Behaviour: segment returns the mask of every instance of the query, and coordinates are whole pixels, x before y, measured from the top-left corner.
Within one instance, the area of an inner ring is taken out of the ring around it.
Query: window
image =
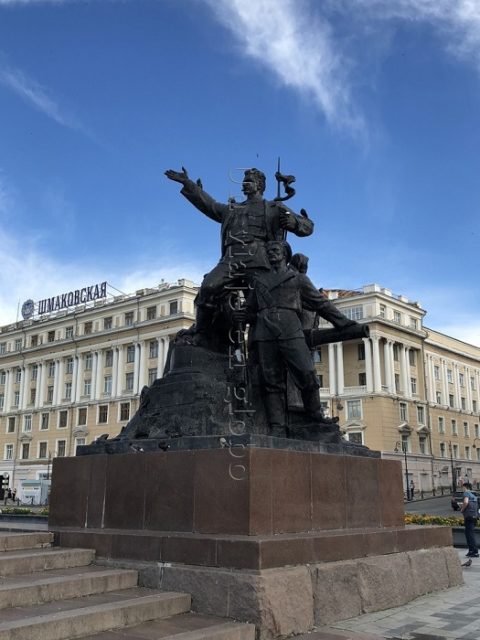
[[[364,361],[365,359],[365,345],[363,342],[359,344],[358,343],[357,348],[358,360],[360,361]]]
[[[158,341],[154,340],[149,342],[149,358],[157,358],[158,356]]]
[[[402,446],[402,451],[405,452],[410,452],[410,438],[408,434],[402,434],[401,438]]]
[[[366,373],[364,372],[360,372],[358,375],[359,382],[359,386],[366,386]]]
[[[424,406],[417,406],[417,420],[419,424],[425,424],[425,410]]]
[[[8,418],[7,429],[7,433],[14,433],[15,431],[15,418],[16,417],[12,416]]]
[[[20,383],[22,378],[22,372],[20,368],[17,368],[15,371],[15,381],[16,383]]]
[[[444,418],[440,416],[439,418],[438,416],[438,430],[439,434],[444,434],[445,432],[445,423]]]
[[[47,430],[49,427],[49,413],[42,413],[41,418],[40,429],[43,430]]]
[[[458,432],[456,419],[452,419],[451,422],[451,431],[452,435],[458,435]]]
[[[103,424],[108,422],[108,405],[99,405],[98,410],[98,422],[99,424]]]
[[[465,458],[468,460],[472,459],[471,458],[471,451],[470,446],[465,446]]]
[[[54,386],[52,385],[47,387],[47,395],[46,402],[48,403],[52,403],[53,401]]]
[[[436,403],[438,404],[442,404],[442,396],[440,391],[436,391]]]
[[[452,371],[451,369],[447,369],[447,382],[452,383],[453,381],[453,376]]]
[[[121,403],[120,406],[120,421],[127,421],[129,420],[130,410],[130,403],[126,402],[128,403]]]
[[[440,380],[440,369],[438,365],[434,365],[434,376],[435,380]]]
[[[37,380],[38,376],[38,366],[37,364],[33,364],[31,368],[31,379],[33,380]]]
[[[68,410],[64,410],[59,412],[58,427],[61,428],[65,428],[67,427],[68,417]]]
[[[320,388],[323,388],[324,384],[323,383],[323,376],[324,375],[320,374],[318,376],[317,374],[318,381]]]
[[[477,413],[477,402],[476,400],[472,400],[472,411],[475,413]]]
[[[107,350],[105,353],[105,367],[112,367],[113,365],[113,350]]]
[[[84,362],[85,369],[86,371],[90,371],[92,368],[92,355],[91,353],[87,353],[85,357],[85,364]]]
[[[394,361],[399,361],[399,345],[395,343],[394,342],[393,349],[393,353]]]
[[[470,436],[470,431],[468,422],[463,422],[464,436],[465,437],[469,438]]]
[[[126,391],[133,391],[134,385],[134,373],[132,372],[128,372],[130,373],[126,373],[126,378],[125,376],[126,384]]]
[[[57,443],[57,452],[56,452],[58,457],[65,457],[66,455],[66,440],[58,440]]]
[[[65,328],[65,338],[68,339],[72,339],[73,337],[73,326],[69,326]]]
[[[103,325],[104,330],[108,330],[112,329],[113,324],[112,320],[112,316],[110,316],[104,318]]]
[[[92,320],[84,323],[84,335],[88,335],[92,334],[93,326]]]
[[[453,450],[453,456],[454,458],[458,458],[459,448],[458,444],[454,444],[452,448]]]
[[[449,405],[452,409],[454,406],[454,398],[453,394],[449,394]]]
[[[55,363],[54,361],[50,361],[48,364],[48,377],[54,377],[55,373]]]
[[[410,349],[408,353],[409,353],[409,362],[410,366],[415,366],[416,362],[416,352],[414,349]]]
[[[112,375],[108,375],[104,377],[104,395],[111,395],[112,389]]]
[[[2,342],[1,344],[0,342],[0,355],[2,355],[6,353],[6,342]]]
[[[33,405],[35,404],[36,394],[36,388],[31,388],[30,391],[30,404]]]
[[[20,351],[22,347],[22,340],[21,338],[19,339],[15,339],[14,348],[15,351]]]
[[[426,436],[420,434],[419,439],[419,452],[422,454],[428,454],[427,440]]]
[[[395,392],[398,394],[400,390],[400,375],[396,373],[394,375],[395,388]]]
[[[127,348],[127,357],[126,359],[127,363],[131,363],[135,361],[135,346],[133,345],[129,345]]]
[[[55,331],[49,331],[47,335],[47,341],[50,343],[55,341]]]
[[[474,377],[470,377],[470,385],[472,390],[475,390],[475,379]]]
[[[83,426],[87,424],[87,409],[86,407],[82,407],[78,409],[77,425],[79,426]]]
[[[156,313],[157,311],[156,306],[152,306],[147,308],[146,319],[148,320],[152,320],[156,318]]]
[[[399,405],[400,420],[403,422],[406,422],[408,418],[407,409],[407,404],[403,402],[400,402]]]
[[[466,409],[466,401],[465,397],[461,397],[461,409],[464,410]]]
[[[12,460],[13,458],[13,449],[14,445],[12,444],[7,444],[5,445],[4,454],[4,459],[7,460]]]
[[[132,326],[134,323],[134,311],[125,313],[125,326]]]
[[[65,385],[65,393],[64,398],[67,400],[71,400],[72,394],[72,383],[70,382],[66,382]]]
[[[363,305],[359,305],[357,306],[346,307],[341,309],[342,313],[346,316],[351,320],[359,320],[363,318]]]
[[[157,376],[157,368],[150,368],[148,371],[148,386],[151,386],[155,380]]]
[[[32,428],[32,414],[28,414],[23,416],[23,432],[31,432]]]
[[[13,406],[16,407],[20,406],[19,405],[20,396],[20,392],[19,391],[15,391],[14,394],[14,402]]]
[[[83,395],[86,396],[90,396],[91,394],[91,381],[90,379],[86,379],[84,382],[84,391]]]
[[[417,380],[415,377],[411,377],[410,380],[411,386],[411,390],[412,394],[417,394]]]
[[[446,446],[443,442],[439,444],[440,457],[443,458],[447,457],[446,456]]]
[[[170,315],[173,315],[178,313],[178,301],[171,301],[169,304],[169,311]]]
[[[465,377],[463,373],[459,373],[459,384],[462,388],[463,387],[465,386]]]
[[[4,385],[6,382],[6,372],[4,371],[0,371],[0,385]]]
[[[68,374],[72,374],[73,372],[74,365],[74,361],[73,357],[70,357],[66,359],[66,373]]]
[[[474,426],[474,430],[475,438],[476,438],[480,437],[479,434],[479,427],[478,423],[475,423]]]
[[[380,303],[379,312],[380,317],[385,318],[386,318],[386,305]]]
[[[418,321],[416,318],[412,317],[410,317],[409,320],[409,325],[410,329],[417,330],[418,326]]]
[[[347,400],[347,419],[357,419],[362,418],[362,411],[361,400]]]
[[[45,441],[41,441],[43,442],[39,442],[38,454],[38,458],[43,459],[47,458],[47,444],[49,444]]]
[[[480,461],[480,448],[478,448],[477,447],[476,452],[477,461]]]
[[[21,458],[24,459],[28,459],[29,457],[30,444],[28,443],[22,443],[22,447]]]
[[[4,407],[4,395],[2,394],[0,394],[0,411],[3,411]]]
[[[397,311],[394,310],[393,317],[394,322],[400,324],[401,324],[401,313]]]
[[[80,437],[75,439],[75,450],[78,446],[82,446],[86,444],[86,440],[84,437]]]
[[[30,345],[31,347],[35,347],[38,346],[38,336],[39,335],[35,334],[30,337]]]
[[[349,442],[360,445],[363,445],[363,433],[360,431],[356,432],[348,432],[347,437]]]

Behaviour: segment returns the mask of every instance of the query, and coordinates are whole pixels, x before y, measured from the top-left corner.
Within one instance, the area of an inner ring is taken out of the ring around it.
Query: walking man
[[[478,514],[478,500],[476,495],[472,491],[472,484],[466,481],[463,485],[464,495],[463,502],[460,509],[464,517],[465,534],[468,550],[467,557],[479,557],[478,549],[475,537],[475,526],[477,522]]]

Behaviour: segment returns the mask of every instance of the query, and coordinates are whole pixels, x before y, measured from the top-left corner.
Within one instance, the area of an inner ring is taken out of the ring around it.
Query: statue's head
[[[283,261],[287,263],[289,262],[292,256],[292,251],[290,245],[285,241],[270,241],[266,243],[266,248],[267,256],[271,264],[277,264]]]
[[[261,171],[255,168],[251,168],[246,170],[244,176],[242,187],[245,194],[257,192],[263,194],[265,190],[266,186],[266,178],[265,174]]]
[[[308,266],[309,258],[303,254],[299,253],[294,254],[289,262],[290,266],[299,272],[299,273],[306,274],[308,270]]]

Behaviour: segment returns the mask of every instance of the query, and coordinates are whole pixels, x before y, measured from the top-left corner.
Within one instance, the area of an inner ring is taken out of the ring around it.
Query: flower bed
[[[422,514],[412,514],[406,513],[404,518],[405,524],[428,525],[441,525],[455,527],[463,526],[464,522],[463,517],[455,516],[441,516]]]

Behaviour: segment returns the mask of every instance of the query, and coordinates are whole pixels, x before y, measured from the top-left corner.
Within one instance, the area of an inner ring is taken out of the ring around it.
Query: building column
[[[164,345],[163,364],[163,370],[164,370],[168,355],[170,339],[169,335],[164,338]]]
[[[429,363],[430,391],[431,392],[430,399],[431,403],[437,403],[436,395],[437,387],[436,389],[435,368],[434,360],[431,354],[429,357]]]
[[[409,398],[413,397],[412,396],[411,377],[410,360],[409,355],[411,349],[407,346],[405,346],[405,357],[406,375],[407,385],[406,392],[406,396]]]
[[[443,400],[443,404],[447,405],[448,407],[449,403],[448,383],[447,376],[447,365],[446,360],[442,359],[441,361],[442,373],[442,378]]]
[[[472,411],[473,410],[472,405],[472,398],[471,379],[470,381],[472,371],[467,367],[465,369],[466,398],[466,407],[468,411]]]
[[[386,340],[384,344],[384,354],[385,376],[385,382],[387,389],[388,393],[394,393],[394,385],[392,371],[390,355],[390,345],[391,341]]]
[[[116,385],[117,383],[116,392],[116,396],[119,397],[121,396],[123,391],[122,387],[124,379],[124,345],[118,346],[117,370],[117,374]]]
[[[27,406],[28,398],[27,399],[28,393],[28,385],[30,377],[29,374],[29,365],[22,367],[22,372],[20,388],[20,393],[19,410],[25,410]]]
[[[54,392],[54,404],[58,406],[61,402],[63,395],[64,373],[64,359],[60,359],[56,361],[55,371]]]
[[[74,358],[72,375],[72,379],[71,398],[72,402],[77,402],[77,394],[78,378],[79,362],[79,358],[77,354],[72,357]]]
[[[336,376],[335,359],[334,344],[330,343],[328,346],[328,352],[329,374],[329,383],[330,395],[333,396],[337,394],[336,387]]]
[[[455,408],[460,409],[461,407],[461,392],[459,378],[459,367],[456,362],[453,367],[453,380],[454,388]]]
[[[118,369],[118,347],[114,347],[113,350],[112,376],[112,388],[111,397],[118,397],[117,389],[118,377],[119,374]]]
[[[13,385],[13,371],[11,368],[6,370],[5,398],[4,405],[6,411],[10,411],[12,403]]]
[[[147,368],[146,364],[147,360],[146,355],[147,357],[147,345],[145,341],[140,342],[140,347],[139,354],[140,352],[139,373],[139,382],[138,391],[139,393],[148,382],[147,375]]]
[[[367,393],[373,393],[373,369],[371,343],[369,338],[363,338],[365,353],[366,382],[366,389]]]
[[[407,374],[406,355],[406,349],[405,345],[401,344],[399,345],[400,359],[400,363],[401,383],[403,395],[408,398],[409,383]]]
[[[380,358],[379,337],[378,335],[372,335],[373,359],[373,370],[374,392],[377,393],[381,393],[382,389],[381,370]]]
[[[336,343],[337,365],[338,378],[337,381],[338,382],[337,395],[343,395],[345,386],[344,375],[344,364],[343,343],[341,342]]]
[[[78,403],[80,399],[83,392],[84,370],[84,366],[85,362],[84,358],[84,354],[79,354],[77,360],[77,368],[75,384],[75,393],[73,396],[75,402]]]
[[[158,380],[161,378],[163,374],[163,339],[158,337],[157,342],[158,343],[157,350],[158,350],[157,357],[157,372],[156,376]]]
[[[44,370],[45,366],[41,363],[37,363],[37,371],[36,390],[35,401],[34,405],[37,410],[43,404],[42,399],[42,391],[44,374]]]
[[[101,374],[102,368],[102,352],[101,350],[97,352],[96,373],[95,378],[94,399],[97,400],[101,398],[102,378]]]

